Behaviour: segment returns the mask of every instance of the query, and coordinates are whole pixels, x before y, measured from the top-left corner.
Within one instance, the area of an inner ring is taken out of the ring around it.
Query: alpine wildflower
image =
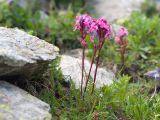
[[[93,85],[92,92],[93,93],[95,85],[97,72],[99,64],[100,53],[104,43],[106,39],[110,39],[110,38],[112,34],[111,28],[109,22],[106,20],[102,18],[101,18],[97,20],[92,20],[91,28],[90,33],[91,31],[91,39],[92,37],[91,41],[94,42],[94,52],[92,60],[92,63],[96,56],[96,53],[98,53],[96,61],[96,66],[94,76],[94,81]],[[87,85],[89,78],[89,76],[86,82],[86,86]],[[98,39],[98,41],[94,41],[94,38]],[[91,68],[92,66],[93,62],[92,64],[91,62]],[[89,75],[90,77],[90,74]]]
[[[126,48],[128,44],[128,41],[126,37],[128,36],[128,30],[126,28],[122,27],[121,27],[115,37],[115,42],[120,46],[120,50],[121,60],[122,67],[124,67],[125,61],[125,56]]]
[[[82,69],[81,84],[81,97],[83,93],[82,90],[83,92],[83,85],[84,71],[84,60],[85,56],[84,56],[86,44],[86,40],[85,40],[87,35],[90,31],[90,27],[92,18],[90,16],[86,15],[79,15],[81,16],[76,16],[75,25],[75,30],[78,30],[79,31],[81,36],[80,38],[80,42],[82,49]]]

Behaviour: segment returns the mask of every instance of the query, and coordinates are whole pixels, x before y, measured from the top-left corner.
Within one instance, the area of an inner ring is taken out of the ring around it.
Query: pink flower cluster
[[[75,30],[79,30],[81,35],[81,37],[80,42],[82,47],[85,47],[86,42],[85,41],[86,36],[87,34],[91,34],[91,39],[90,39],[93,43],[95,38],[96,38],[101,41],[98,42],[102,42],[106,39],[109,39],[111,37],[112,31],[111,33],[111,28],[109,22],[106,20],[101,18],[101,19],[96,20],[87,15],[79,15],[81,16],[76,16],[75,26]]]
[[[79,15],[81,16],[76,16],[75,29],[80,31],[82,35],[83,34],[85,34],[83,32],[89,33],[90,23],[91,25],[91,20],[92,20],[90,16],[86,15]]]
[[[100,18],[102,19],[94,20],[93,21],[91,25],[91,31],[90,29],[92,36],[91,41],[95,40],[94,39],[95,36],[97,39],[102,39],[100,40],[104,39],[102,40],[107,39],[109,39],[111,36],[111,32],[112,34],[109,22],[107,20]]]
[[[81,36],[80,41],[82,48],[82,71],[81,88],[81,95],[83,94],[82,89],[84,73],[84,56],[85,58],[84,52],[86,45],[86,37],[89,33],[91,35],[90,39],[93,44],[94,44],[93,51],[92,61],[90,67],[88,76],[86,80],[85,89],[84,87],[84,91],[85,93],[86,89],[90,76],[90,75],[94,61],[96,62],[96,66],[94,74],[94,79],[93,77],[94,83],[93,82],[92,94],[94,89],[96,78],[97,70],[99,65],[99,61],[101,49],[102,48],[104,43],[106,39],[110,39],[112,35],[111,26],[107,20],[101,18],[97,20],[94,19],[87,15],[81,15],[76,17],[75,26],[75,30],[77,30],[79,31]],[[124,56],[127,44],[127,40],[124,39],[124,37],[128,35],[128,32],[126,28],[122,27],[116,35],[115,38],[115,42],[119,44],[120,46],[120,52],[123,65],[124,63]]]
[[[124,37],[126,37],[128,34],[128,30],[126,28],[122,27],[121,27],[118,32],[116,36],[115,37],[115,42],[121,45],[122,43],[123,45]]]
[[[127,36],[128,34],[128,30],[126,28],[122,27],[119,29],[119,31],[118,36],[121,37]]]
[[[82,48],[85,48],[86,44],[86,43],[85,39],[88,33],[90,33],[90,29],[91,21],[92,20],[90,16],[86,15],[79,15],[81,16],[76,16],[75,26],[75,30],[79,30],[81,35],[80,41]]]
[[[119,49],[121,57],[121,60],[122,68],[125,64],[125,56],[126,48],[128,44],[128,42],[126,38],[126,37],[128,34],[128,30],[126,28],[122,27],[123,28],[120,28],[116,36],[115,37],[115,41],[118,45],[119,43],[120,49],[120,51]]]

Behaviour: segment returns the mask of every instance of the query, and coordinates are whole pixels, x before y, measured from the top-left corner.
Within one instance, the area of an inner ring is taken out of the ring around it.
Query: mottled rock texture
[[[3,81],[0,81],[0,120],[51,120],[51,116],[49,113],[49,109],[50,109],[49,105],[36,98],[35,97],[30,95],[30,94],[15,86]]]
[[[80,87],[81,79],[81,60],[82,59],[73,57],[66,55],[62,55],[61,57],[61,61],[60,65],[63,75],[67,77],[72,79],[75,84],[76,88],[79,88]],[[104,85],[108,85],[113,83],[113,80],[115,76],[113,72],[110,71],[103,68],[98,68],[97,74],[96,87],[98,88],[103,86]],[[85,60],[85,71],[87,76],[89,70],[90,64],[91,63],[87,60]],[[92,79],[94,75],[95,65],[94,63],[91,73],[91,74]],[[83,87],[85,85],[84,83]]]
[[[143,0],[87,0],[89,5],[93,7],[94,8],[94,12],[92,9],[91,13],[92,12],[97,15],[98,18],[101,17],[105,18],[111,21],[113,21],[119,19],[123,19],[127,17],[131,14],[132,11],[136,10],[140,10],[141,4],[145,1]]]
[[[49,63],[57,57],[59,49],[51,44],[50,44],[45,41],[31,35],[30,35],[23,31],[16,28],[10,28],[0,27],[0,78],[6,76],[6,78],[9,76],[20,76],[24,78],[26,77],[29,78],[41,76],[45,69],[46,68],[47,68]]]

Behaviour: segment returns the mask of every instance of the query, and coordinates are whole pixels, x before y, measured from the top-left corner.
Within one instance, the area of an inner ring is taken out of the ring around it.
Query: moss
[[[52,118],[51,114],[47,114],[49,115],[45,118],[43,119],[46,120],[51,120]]]
[[[0,106],[0,110],[1,109],[4,111],[11,111],[11,108],[9,104],[1,104]]]

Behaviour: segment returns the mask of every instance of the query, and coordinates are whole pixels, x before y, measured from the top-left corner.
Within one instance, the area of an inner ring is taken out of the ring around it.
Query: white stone
[[[13,74],[16,75],[22,75],[26,74],[27,76],[39,70],[43,70],[49,63],[57,57],[59,49],[51,44],[47,43],[47,42],[36,37],[28,34],[25,32],[16,28],[10,28],[0,27],[0,76],[9,75]]]
[[[136,10],[140,10],[141,4],[145,1],[143,0],[91,0],[93,1],[88,0],[88,2],[87,3],[95,9],[93,9],[94,13],[95,14],[96,14],[98,18],[100,17],[108,19],[109,21],[113,21],[119,19],[123,19],[127,17],[131,14],[132,11]]]
[[[71,78],[75,84],[76,88],[79,88],[80,87],[81,79],[81,59],[79,58],[77,58],[65,55],[62,55],[61,57],[61,61],[60,65],[62,72],[65,77],[65,78],[70,77],[71,77]],[[104,85],[109,85],[113,83],[113,80],[115,76],[113,72],[109,70],[105,70],[104,68],[98,68],[97,75],[96,83],[96,87],[99,88],[103,86]],[[85,60],[85,68],[86,74],[87,76],[90,66],[90,62],[87,60]],[[91,75],[92,79],[94,75],[95,66],[96,68],[95,63],[92,68]],[[83,87],[85,85],[84,83]]]
[[[49,112],[50,108],[48,104],[45,103],[33,96],[19,88],[6,82],[2,81],[0,81],[0,120],[51,120],[51,116]]]

